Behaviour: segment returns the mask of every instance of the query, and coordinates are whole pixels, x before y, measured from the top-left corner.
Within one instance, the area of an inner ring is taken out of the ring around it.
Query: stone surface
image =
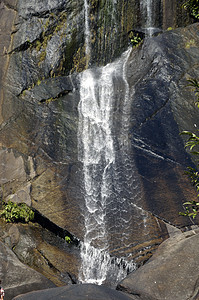
[[[198,280],[199,276],[199,251],[198,247],[199,237],[199,229],[195,229],[178,235],[163,242],[148,263],[129,275],[118,285],[118,289],[133,295],[137,295],[138,299],[143,299],[144,296],[146,299],[163,300],[161,299],[170,300],[183,300],[187,299],[194,300],[199,299],[199,284]]]
[[[56,286],[52,282],[39,273],[32,269],[21,263],[13,252],[0,241],[0,276],[2,281],[2,285],[4,286],[6,295],[5,299],[10,300],[15,296],[21,293],[29,292],[29,291],[52,287]]]
[[[65,242],[64,237],[60,237],[46,229],[43,229],[40,225],[31,223],[29,224],[6,224],[1,221],[0,224],[1,228],[0,237],[1,241],[8,247],[12,250],[17,257],[23,264],[28,266],[42,274],[57,286],[61,286],[78,282],[78,276],[80,261],[78,247],[72,242],[69,244]],[[10,282],[4,280],[4,286],[6,290],[9,286]],[[23,293],[23,289],[21,288],[21,292]],[[8,277],[5,274],[5,279]]]
[[[78,148],[77,144],[78,124],[79,83],[81,74],[76,74],[86,68],[84,29],[84,1],[67,1],[47,0],[43,1],[5,0],[0,3],[0,165],[1,197],[5,200],[11,199],[17,202],[26,202],[51,221],[82,239],[84,234],[84,221],[82,215],[84,205],[81,181],[82,177],[81,169],[82,165],[78,159]],[[191,225],[190,220],[178,216],[183,200],[196,198],[195,192],[183,174],[187,164],[191,164],[191,158],[185,153],[183,140],[178,135],[182,129],[191,129],[198,118],[194,105],[189,102],[194,95],[185,90],[186,74],[196,77],[198,64],[198,24],[192,27],[179,29],[147,40],[141,47],[134,49],[128,62],[128,78],[132,111],[129,138],[132,142],[130,153],[133,163],[127,168],[122,164],[117,167],[121,171],[118,189],[123,185],[123,179],[133,172],[136,174],[136,183],[131,192],[136,194],[136,201],[132,202],[132,195],[124,194],[132,206],[132,222],[128,247],[123,245],[121,237],[123,231],[116,222],[115,213],[108,212],[112,216],[108,225],[111,230],[109,241],[112,255],[129,255],[141,263],[149,258],[158,246],[168,235],[164,220],[180,228]],[[112,6],[113,1],[107,1],[107,7],[103,1],[90,1],[90,28],[92,33],[91,46],[92,50],[91,65],[102,65],[118,57],[128,45],[128,31],[141,26],[141,21],[138,0],[117,1],[116,8]],[[164,1],[164,7],[159,10],[161,14],[157,26],[162,27],[164,12],[168,15],[175,8],[172,20],[167,22],[163,27],[185,25],[189,20],[179,8],[180,3],[174,0],[174,6]],[[120,84],[118,79],[117,100],[114,115],[116,136],[121,126],[121,107],[123,103],[123,92],[119,91]],[[17,234],[11,233],[10,245],[16,245],[20,250]],[[117,195],[118,203],[124,195]],[[28,249],[28,232],[25,245]],[[34,245],[31,239],[30,244]]]
[[[129,300],[131,299],[136,300],[137,298],[132,297],[125,294],[121,292],[116,291],[104,286],[100,286],[89,284],[84,284],[82,285],[75,285],[68,287],[63,287],[50,289],[36,292],[29,293],[24,295],[17,296],[12,300],[32,300],[36,298],[36,299],[41,300],[52,299],[57,300],[61,299],[66,300],[89,300],[93,299],[98,300],[105,300],[103,299],[112,300]]]
[[[194,104],[194,95],[187,86],[187,79],[191,77],[197,77],[198,72],[197,67],[199,56],[198,23],[185,28],[170,31],[146,41],[140,51],[133,51],[129,64],[128,75],[129,80],[132,91],[132,106],[131,139],[137,168],[140,175],[145,195],[139,206],[146,210],[176,226],[181,226],[189,221],[175,213],[183,210],[181,204],[185,199],[194,197],[194,192],[189,184],[188,180],[184,175],[185,168],[194,164],[190,161],[190,157],[183,149],[183,140],[179,133],[183,130],[196,130],[193,125],[198,123],[198,111]]]

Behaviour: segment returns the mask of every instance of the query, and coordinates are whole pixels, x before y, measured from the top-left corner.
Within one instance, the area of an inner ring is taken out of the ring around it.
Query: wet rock
[[[187,198],[195,199],[194,192],[188,180],[184,175],[185,167],[194,165],[190,157],[183,148],[184,142],[182,138],[179,134],[182,130],[195,130],[194,125],[198,120],[198,112],[194,104],[194,95],[187,87],[187,80],[188,78],[197,76],[197,68],[194,67],[199,59],[199,41],[197,37],[198,27],[198,23],[189,27],[165,33],[146,41],[140,51],[132,52],[132,58],[129,63],[128,73],[130,85],[132,89],[131,97],[132,101],[131,132],[131,140],[137,167],[143,184],[144,198],[139,202],[142,209],[149,211],[154,215],[178,227],[182,227],[191,224],[188,219],[181,217],[177,212],[182,211],[182,203]],[[189,45],[189,40],[193,40],[191,45]],[[189,63],[187,59],[189,56]]]
[[[15,296],[21,293],[27,292],[37,289],[35,290],[43,289],[44,287],[48,288],[56,286],[52,282],[39,273],[35,271],[21,263],[13,252],[0,241],[0,273],[1,279],[5,289],[6,299],[11,300]]]
[[[47,229],[43,229],[40,225],[31,223],[32,224],[6,224],[1,221],[0,224],[1,230],[0,237],[2,242],[13,251],[13,257],[15,255],[24,265],[26,265],[42,274],[57,286],[69,285],[78,282],[78,275],[80,262],[79,249],[72,241],[68,244],[64,239],[64,235],[62,238],[55,234],[51,232]],[[9,282],[5,281],[4,284],[6,290],[9,286]]]
[[[107,300],[111,299],[118,300],[128,300],[132,299],[137,300],[133,296],[129,296],[121,292],[116,291],[104,286],[100,286],[89,284],[84,284],[82,285],[75,285],[68,287],[55,288],[36,292],[29,293],[24,295],[17,296],[12,300],[30,300],[35,299],[35,297],[39,300],[45,300],[49,298],[53,300],[54,299],[73,300],[87,300],[91,299],[102,300],[107,299]]]
[[[78,159],[78,148],[77,143],[78,129],[79,77],[75,72],[82,72],[86,67],[84,31],[84,1],[25,1],[3,0],[0,5],[0,19],[2,23],[0,35],[0,101],[1,195],[6,201],[10,198],[17,202],[24,202],[30,205],[51,221],[82,239],[84,234],[84,220],[82,216],[84,205],[81,181],[82,177],[81,171],[82,165]],[[182,174],[187,164],[192,162],[185,152],[183,141],[176,137],[181,129],[187,129],[188,124],[194,123],[198,116],[194,111],[194,106],[186,102],[187,94],[184,89],[182,98],[179,89],[185,81],[178,82],[187,72],[191,75],[197,74],[198,48],[197,26],[190,28],[164,34],[146,42],[142,48],[134,49],[128,67],[128,78],[132,104],[131,127],[129,137],[132,142],[131,157],[137,164],[129,164],[128,169],[123,165],[117,166],[121,171],[118,190],[123,184],[123,177],[131,177],[132,171],[136,173],[139,190],[135,203],[132,201],[132,223],[129,242],[124,246],[120,237],[124,232],[120,225],[116,232],[115,218],[110,209],[109,213],[112,217],[109,226],[112,230],[109,241],[112,254],[119,256],[131,253],[131,257],[141,262],[149,258],[158,246],[168,236],[164,221],[179,227],[190,225],[189,221],[177,216],[182,207],[181,201],[195,197],[194,191]],[[90,11],[91,44],[92,52],[91,63],[101,65],[111,61],[127,48],[129,31],[140,26],[139,1],[117,1],[116,7],[104,7],[104,1],[92,1]],[[120,92],[118,87],[117,94],[117,104],[115,108],[115,133],[121,128],[120,110],[124,91]],[[176,7],[175,27],[180,23],[181,16]],[[176,86],[178,91],[177,101],[171,101],[176,94]],[[123,199],[124,195],[117,195],[118,202]],[[131,201],[131,196],[127,193],[125,197]],[[16,241],[9,241],[10,245],[15,245]],[[187,116],[179,119],[178,115]],[[115,237],[119,234],[119,242]],[[178,45],[184,48],[178,50]],[[31,240],[30,245],[36,245]],[[189,122],[182,121],[188,118]],[[167,12],[172,9],[167,7]]]
[[[199,270],[198,266],[199,252],[198,248],[199,236],[199,229],[180,234],[163,242],[148,263],[129,275],[118,285],[118,289],[132,295],[137,295],[138,299],[142,299],[145,297],[146,299],[163,300],[161,299],[170,300],[182,300],[189,299],[191,300],[198,299],[199,295],[199,285],[198,280]]]

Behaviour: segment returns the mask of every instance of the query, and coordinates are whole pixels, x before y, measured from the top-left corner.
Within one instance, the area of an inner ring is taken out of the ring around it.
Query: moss
[[[45,60],[46,56],[46,50],[43,50],[39,56],[39,61],[38,65],[40,66],[43,61]]]
[[[37,40],[36,43],[36,48],[37,52],[39,52],[42,46],[42,45],[41,41]]]
[[[43,25],[43,31],[39,39],[32,43],[31,48],[32,49],[33,48],[39,53],[38,58],[38,65],[40,66],[43,61],[45,60],[46,56],[46,49],[49,41],[52,37],[53,35],[57,35],[59,31],[60,35],[60,38],[63,38],[65,30],[62,28],[66,28],[67,24],[66,20],[67,20],[67,12],[63,12],[58,16],[53,13],[51,13],[49,17]],[[61,31],[62,29],[63,33],[61,35]]]
[[[100,9],[103,9],[105,5],[105,0],[101,0],[100,3]]]
[[[61,68],[62,74],[64,71],[64,75],[66,73],[72,72],[71,73],[75,71],[79,72],[81,68],[81,72],[84,68],[85,69],[86,62],[85,55],[85,47],[82,47],[78,48],[79,41],[77,41],[77,31],[78,30],[74,29],[71,36],[71,39],[67,42],[62,60],[61,59],[60,64],[59,71]],[[81,65],[83,67],[80,67],[80,63]],[[84,61],[83,63],[81,62]]]
[[[60,31],[64,26],[66,29],[67,25],[67,21],[66,23],[67,19],[67,14],[66,12],[62,12],[59,18],[57,25],[54,30],[54,33],[56,33]]]
[[[46,22],[43,26],[44,30],[48,29],[48,27],[50,23],[50,19],[49,17],[46,21]]]
[[[135,9],[134,5],[129,5],[129,2],[127,5],[127,20],[126,18],[127,23],[126,26],[126,30],[124,31],[129,32],[134,26],[134,24],[136,16],[136,12],[133,10]]]
[[[38,78],[37,85],[40,85],[41,84],[41,80],[39,79]]]
[[[73,62],[74,68],[73,66],[72,72],[76,71],[77,72],[81,72],[86,69],[87,59],[85,55],[85,44],[84,47],[81,48],[81,47],[77,50],[76,54],[73,57]]]
[[[185,47],[187,49],[189,49],[191,47],[196,47],[196,43],[194,39],[189,40],[186,44]]]

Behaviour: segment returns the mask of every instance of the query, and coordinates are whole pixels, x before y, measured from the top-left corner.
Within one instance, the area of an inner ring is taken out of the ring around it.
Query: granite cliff
[[[40,225],[16,225],[13,244],[13,234],[10,225],[1,224],[2,231],[1,240],[16,253],[20,260],[43,274],[57,285],[78,282],[80,259],[79,246],[65,244],[59,233],[65,230],[74,238],[82,241],[84,237],[84,218],[82,212],[85,208],[82,183],[83,177],[82,172],[83,166],[78,156],[78,126],[79,122],[78,107],[80,101],[81,73],[89,67],[97,75],[103,66],[120,58],[129,45],[129,32],[134,30],[143,32],[143,15],[137,1],[88,1],[89,7],[90,52],[88,61],[85,40],[85,2],[49,0],[41,1],[5,0],[0,2],[0,142],[0,174],[1,198],[6,201],[24,202],[37,211]],[[183,1],[154,1],[154,24],[158,29],[158,34],[150,38],[146,37],[142,44],[130,51],[125,67],[125,83],[129,88],[129,107],[128,140],[131,145],[127,152],[130,159],[125,165],[120,138],[123,119],[121,114],[124,101],[124,89],[120,73],[114,84],[116,92],[113,115],[113,133],[118,147],[116,151],[118,176],[116,198],[118,203],[125,197],[131,207],[128,234],[128,246],[123,246],[120,236],[124,234],[123,226],[116,229],[118,215],[111,203],[107,211],[109,232],[109,250],[112,255],[118,257],[130,255],[139,265],[146,261],[168,235],[167,223],[184,230],[192,225],[191,221],[178,215],[184,201],[196,198],[196,194],[188,179],[184,175],[185,166],[194,164],[190,155],[185,152],[183,139],[178,135],[181,130],[194,130],[198,120],[198,113],[193,102],[194,95],[186,86],[187,78],[198,77],[199,45],[198,24],[188,25],[193,22],[182,8]],[[0,275],[8,289],[10,284],[4,273]],[[66,252],[62,265],[55,259],[56,255],[63,257]],[[73,257],[73,264],[69,263],[66,257]],[[133,172],[134,179],[127,184]],[[52,232],[57,233],[58,237],[51,237]],[[45,268],[41,267],[40,260],[44,262]],[[174,29],[167,31],[168,26]],[[32,227],[36,226],[35,232]]]

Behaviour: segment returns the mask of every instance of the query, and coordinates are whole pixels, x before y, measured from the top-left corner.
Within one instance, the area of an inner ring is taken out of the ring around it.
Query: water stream
[[[84,0],[84,14],[85,14],[84,18],[85,20],[84,25],[85,25],[84,29],[85,45],[85,49],[86,61],[87,67],[89,62],[90,56],[90,34],[89,17],[89,9],[88,0]]]
[[[128,97],[129,93],[128,84],[125,75],[125,66],[132,49],[128,49],[119,60],[104,67],[93,70],[88,69],[82,73],[80,85],[80,102],[78,107],[79,113],[79,129],[78,133],[79,143],[79,159],[83,165],[85,208],[84,212],[85,226],[85,234],[81,249],[82,266],[80,274],[80,281],[101,284],[105,282],[107,278],[113,283],[117,282],[127,275],[127,273],[135,268],[135,264],[123,258],[113,258],[109,253],[109,243],[108,239],[110,228],[108,228],[109,217],[107,212],[110,206],[113,211],[117,208],[112,205],[113,199],[117,205],[116,187],[114,182],[118,176],[116,164],[116,155],[115,151],[116,143],[115,137],[113,133],[113,120],[115,103],[116,87],[114,83],[115,78],[120,74],[121,85],[123,86],[124,94],[124,108],[128,103]],[[118,210],[117,218],[119,214],[121,218],[116,220],[121,227],[121,222],[125,222],[126,227],[128,224],[128,216],[125,220],[125,212],[123,208],[124,217],[121,211]],[[125,114],[121,124],[125,125]],[[122,133],[126,132],[124,127]],[[120,206],[123,205],[121,200]]]
[[[79,278],[80,282],[100,284],[107,283],[114,286],[130,272],[136,268],[135,264],[132,259],[126,256],[126,249],[130,249],[131,245],[132,225],[133,227],[132,217],[133,213],[138,209],[136,204],[139,199],[139,193],[140,189],[138,180],[136,178],[135,166],[132,157],[128,138],[129,122],[131,107],[131,103],[129,99],[129,86],[126,74],[127,70],[127,64],[131,51],[131,47],[118,59],[114,62],[98,68],[88,69],[80,74],[80,101],[78,107],[79,116],[78,137],[79,161],[82,161],[83,179],[83,185],[85,205],[83,211],[85,224],[84,239],[81,244],[81,257],[82,263]],[[88,67],[91,53],[89,18],[89,9],[88,0],[84,0],[85,18],[85,51]],[[152,0],[142,1],[143,11],[147,12],[147,19],[146,28],[151,28],[152,24]],[[116,249],[119,255],[118,257],[112,254]],[[112,6],[117,2],[113,1]],[[114,13],[114,7],[112,9]]]
[[[154,14],[155,6],[156,6],[158,1],[156,0],[142,0],[140,1],[141,19],[141,25],[145,31],[146,34],[150,36],[152,36],[155,31],[156,33],[157,28],[156,27],[156,19]]]

